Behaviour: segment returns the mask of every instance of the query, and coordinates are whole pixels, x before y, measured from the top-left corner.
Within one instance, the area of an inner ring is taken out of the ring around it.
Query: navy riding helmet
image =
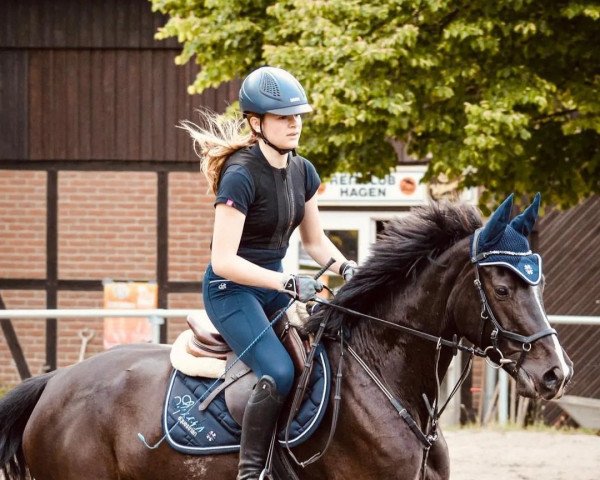
[[[293,149],[279,147],[270,141],[262,132],[262,124],[265,113],[284,116],[307,113],[313,110],[308,101],[304,89],[294,76],[282,69],[274,67],[265,66],[255,70],[246,77],[242,84],[239,95],[240,108],[245,116],[252,114],[259,115],[261,124],[261,132],[254,132],[257,136],[263,139],[265,143],[282,155],[293,151]]]
[[[261,116],[267,113],[286,116],[307,113],[313,110],[308,101],[304,89],[295,77],[285,70],[274,67],[265,66],[252,71],[243,82],[239,94],[240,107],[244,115],[251,113]]]

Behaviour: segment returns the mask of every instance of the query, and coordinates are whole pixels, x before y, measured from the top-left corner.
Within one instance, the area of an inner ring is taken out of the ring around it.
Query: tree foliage
[[[485,186],[484,203],[515,191],[519,197],[541,191],[548,203],[567,207],[592,194],[600,193],[600,101],[599,94],[600,56],[597,33],[600,16],[600,6],[595,1],[469,0],[152,0],[153,8],[170,16],[157,38],[177,37],[184,46],[176,61],[181,64],[193,59],[202,67],[189,92],[194,93],[244,75],[265,63],[290,70],[304,85],[315,112],[306,123],[301,152],[313,160],[322,176],[341,170],[381,176],[397,163],[397,147],[401,141],[412,157],[429,159],[428,177],[459,179],[462,186]]]

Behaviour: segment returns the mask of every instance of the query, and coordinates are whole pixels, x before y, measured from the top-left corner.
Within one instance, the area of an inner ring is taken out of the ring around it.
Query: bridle
[[[479,272],[480,262],[491,255],[528,256],[533,252],[493,251],[477,253],[477,243],[481,228],[475,231],[473,240],[474,252],[470,259],[475,271],[474,284],[478,292],[481,304],[480,345],[484,345],[484,333],[488,319],[492,326],[489,341],[490,345],[484,348],[463,345],[456,335],[450,340],[347,308],[316,297],[316,303],[339,310],[345,313],[379,323],[386,327],[405,332],[436,344],[435,374],[436,382],[436,390],[432,403],[424,393],[422,396],[428,412],[428,424],[424,433],[419,427],[414,419],[408,411],[349,344],[346,349],[387,398],[421,443],[425,452],[421,467],[421,478],[424,479],[426,475],[428,456],[431,448],[438,439],[437,427],[439,418],[470,372],[475,356],[483,357],[494,368],[502,368],[511,363],[516,364],[509,373],[516,375],[533,343],[550,335],[557,335],[556,329],[549,327],[527,336],[504,329],[496,318],[484,291]],[[455,356],[459,350],[470,355],[470,356],[449,396],[440,408],[438,398],[441,382],[438,371],[440,354],[443,346],[451,348]],[[286,440],[285,444],[293,460],[300,466],[305,467],[323,456],[331,443],[335,430],[341,397],[342,364],[344,349],[344,335],[342,329],[338,334],[341,352],[337,375],[332,425],[329,437],[324,448],[308,460],[301,462],[292,453]],[[521,354],[517,361],[505,357],[499,347],[499,341],[503,338],[510,340],[521,344]],[[322,319],[314,340],[320,339],[326,327],[326,320]],[[499,363],[493,363],[489,356],[490,352],[496,352],[500,357]],[[316,340],[313,345],[313,352],[319,342]],[[301,396],[296,396],[294,403],[300,400]],[[305,374],[309,369],[305,364]]]
[[[490,305],[481,281],[479,271],[481,261],[492,255],[524,256],[528,256],[532,254],[531,250],[524,252],[505,251],[497,250],[477,253],[478,241],[481,228],[474,233],[473,244],[473,253],[471,257],[471,262],[474,266],[475,270],[475,277],[474,284],[478,292],[481,304],[480,341],[480,345],[484,345],[484,334],[487,321],[491,322],[492,328],[489,340],[490,345],[485,348],[484,351],[486,360],[491,367],[499,369],[511,363],[515,364],[510,373],[516,375],[520,368],[527,354],[531,349],[534,342],[550,335],[557,335],[557,331],[551,327],[546,328],[538,332],[528,336],[523,335],[504,329],[496,318]],[[499,341],[503,338],[521,344],[521,352],[519,358],[516,362],[506,357],[499,348]],[[500,358],[499,363],[493,363],[489,356],[490,351],[496,352]]]

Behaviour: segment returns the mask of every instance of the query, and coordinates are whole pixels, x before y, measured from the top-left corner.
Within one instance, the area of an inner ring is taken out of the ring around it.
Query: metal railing
[[[166,318],[185,318],[190,314],[205,315],[205,311],[200,309],[15,309],[11,310],[8,309],[4,310],[0,310],[0,319],[8,319],[12,320],[25,319],[46,319],[50,318],[55,319],[64,318],[110,318],[121,317],[134,318],[147,317],[152,327],[152,339],[153,343],[160,343],[160,326],[163,325]]]
[[[197,313],[201,314],[205,310],[197,309],[53,309],[49,310],[43,309],[8,309],[6,310],[0,310],[0,319],[43,318],[86,318],[109,317],[146,317],[173,318],[184,317],[191,313]]]
[[[0,310],[0,319],[43,318],[88,318],[111,317],[139,317],[178,318],[185,317],[190,313],[203,315],[205,311],[200,309],[99,309],[12,309]],[[548,315],[549,321],[553,324],[570,324],[593,325],[600,325],[600,316],[581,316],[559,315]]]
[[[184,318],[191,314],[206,316],[205,310],[201,309],[111,309],[98,308],[94,309],[12,309],[0,310],[0,319],[5,319],[16,320],[25,318],[30,319],[34,318],[43,319],[75,318],[130,317],[147,317],[154,328],[154,341],[158,344],[160,325],[164,324],[164,319],[171,318]],[[600,325],[600,316],[579,316],[557,315],[548,315],[550,323],[557,324]]]
[[[8,319],[13,320],[39,318],[37,319],[124,317],[146,317],[153,326],[153,341],[159,344],[160,334],[160,327],[166,318],[183,318],[191,314],[198,315],[205,318],[207,328],[213,328],[203,309],[54,309],[50,310],[44,309],[9,309],[0,311],[0,319]],[[497,378],[495,371],[488,367],[486,377],[487,381],[482,393],[483,411],[493,408],[491,398],[495,389],[499,390],[497,394],[497,419],[500,424],[506,423],[508,419],[508,376],[501,371]],[[550,323],[558,325],[600,325],[600,316],[584,316],[548,315]],[[446,417],[450,424],[458,422],[458,418],[460,414],[460,395],[456,395],[449,406],[448,413]],[[456,360],[451,366],[447,375],[447,380],[451,381],[457,373]]]

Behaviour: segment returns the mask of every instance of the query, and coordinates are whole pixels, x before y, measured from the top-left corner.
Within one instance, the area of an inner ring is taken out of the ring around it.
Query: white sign
[[[407,206],[426,203],[428,197],[426,185],[420,183],[425,173],[427,166],[405,166],[399,167],[383,178],[372,177],[371,181],[367,183],[360,183],[360,175],[344,173],[335,173],[328,182],[322,184],[318,191],[318,200],[320,205],[329,206],[337,205],[352,206],[366,205],[371,206]]]

